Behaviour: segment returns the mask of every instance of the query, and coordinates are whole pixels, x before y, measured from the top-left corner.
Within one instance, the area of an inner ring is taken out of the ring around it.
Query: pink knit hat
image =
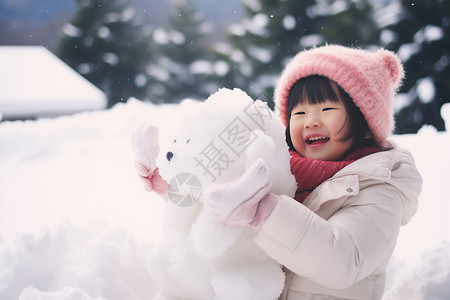
[[[350,96],[363,114],[376,141],[380,146],[384,146],[387,138],[392,132],[394,127],[393,106],[394,95],[399,87],[404,75],[403,67],[398,57],[392,52],[383,49],[373,52],[365,50],[333,45],[328,45],[299,52],[287,65],[277,83],[275,91],[275,102],[281,118],[285,126],[287,121],[287,103],[290,90],[299,79],[312,75],[322,75],[338,83]]]

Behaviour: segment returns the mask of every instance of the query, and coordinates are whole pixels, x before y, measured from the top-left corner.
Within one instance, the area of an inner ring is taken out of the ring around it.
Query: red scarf
[[[290,162],[291,166],[291,171],[295,177],[297,182],[297,189],[295,199],[301,203],[302,203],[315,188],[323,182],[331,177],[343,168],[355,161],[370,154],[381,151],[377,148],[373,147],[366,147],[358,149],[347,156],[341,161],[328,161],[305,158],[296,152],[291,150],[290,151],[291,158]]]

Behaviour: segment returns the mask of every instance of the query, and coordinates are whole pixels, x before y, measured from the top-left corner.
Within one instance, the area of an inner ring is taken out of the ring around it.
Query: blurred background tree
[[[69,8],[56,0],[34,0],[25,5],[25,1],[0,3],[0,43],[18,29],[31,30],[35,25],[11,20],[6,17],[14,14],[14,7],[27,8],[30,16],[28,5],[35,5],[40,19],[47,18],[54,24],[63,24],[62,12],[68,9],[75,15],[62,27],[57,54],[72,67],[105,92],[110,99],[109,107],[132,96],[146,101],[175,103],[185,98],[204,100],[220,87],[241,88],[253,97],[272,103],[273,90],[282,69],[297,52],[310,47],[333,43],[370,49],[381,46],[398,53],[405,67],[407,76],[395,102],[397,124],[396,133],[415,133],[425,124],[430,124],[438,130],[446,130],[440,111],[442,105],[450,101],[450,1],[446,0],[221,0],[76,0],[77,9]],[[28,42],[35,44],[42,30],[27,35]],[[49,8],[58,9],[49,19]],[[15,43],[21,44],[17,35],[13,34]],[[46,27],[46,34],[52,30]],[[219,17],[227,14],[224,20]]]
[[[367,1],[339,0],[283,0],[261,0],[257,1],[242,1],[245,10],[245,14],[241,22],[228,27],[229,43],[227,47],[215,48],[220,57],[231,64],[231,74],[223,81],[224,85],[232,85],[240,87],[252,96],[268,102],[273,106],[272,97],[275,83],[286,63],[300,50],[329,43],[338,43],[350,46],[364,46],[376,44],[379,30],[373,18],[373,8]]]
[[[211,39],[212,25],[206,21],[205,14],[196,8],[191,0],[171,0],[172,7],[167,26],[158,28],[154,31],[153,38],[156,48],[156,57],[149,66],[147,70],[151,81],[149,92],[153,101],[170,103],[177,102],[185,98],[206,99],[208,95],[217,90],[218,86],[213,84],[208,78],[211,71],[212,61],[211,53],[208,48],[213,39]]]
[[[235,86],[244,90],[252,96],[271,103],[274,85],[287,59],[294,56],[302,47],[300,41],[302,37],[314,34],[314,24],[307,12],[308,8],[314,4],[316,0],[297,1],[293,0],[285,1],[270,0],[250,1],[241,1],[244,9],[244,16],[240,22],[230,25],[227,29],[228,42],[216,46],[216,55],[230,64],[230,72],[223,82],[224,86]]]
[[[373,4],[381,1],[359,0],[317,0],[315,5],[309,9],[309,14],[314,16],[315,24],[315,31],[320,33],[324,42],[331,44],[339,44],[347,46],[360,47],[367,48],[377,44],[380,31],[375,16],[377,9]]]
[[[151,30],[141,20],[134,9],[129,4],[129,0],[77,0],[78,10],[73,20],[63,26],[58,52],[61,59],[106,93],[109,107],[119,102],[125,101],[132,96],[143,99],[147,97],[146,85],[148,81],[145,69],[152,55],[150,40]]]
[[[425,124],[433,125],[439,131],[445,131],[445,125],[440,113],[443,104],[450,102],[450,0],[419,0],[415,1],[401,0],[399,9],[398,18],[384,28],[381,37],[381,44],[394,51],[398,52],[406,70],[406,79],[400,91],[403,95],[398,96],[398,112],[396,116],[396,132],[400,134],[405,133],[415,133]]]

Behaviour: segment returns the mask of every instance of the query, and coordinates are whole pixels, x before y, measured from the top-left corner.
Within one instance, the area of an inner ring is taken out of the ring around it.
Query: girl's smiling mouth
[[[317,145],[325,143],[329,141],[329,138],[324,136],[307,136],[306,140],[305,138],[305,143],[309,145]]]

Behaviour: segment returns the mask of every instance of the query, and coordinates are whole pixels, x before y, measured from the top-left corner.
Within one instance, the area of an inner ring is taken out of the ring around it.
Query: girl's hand
[[[146,125],[142,125],[136,129],[133,134],[132,141],[136,162],[144,166],[148,169],[153,172],[156,168],[156,160],[159,153],[159,131],[156,126]]]
[[[154,191],[160,194],[164,193],[167,189],[169,185],[159,174],[156,164],[156,159],[159,153],[159,133],[157,127],[153,126],[142,125],[135,130],[132,141],[135,158],[135,166],[139,176],[144,186],[147,191]]]
[[[261,218],[257,215],[261,212],[260,208],[262,200],[270,198],[272,202],[276,197],[269,193],[272,184],[269,180],[268,169],[264,161],[260,159],[253,163],[245,173],[235,181],[219,185],[213,185],[206,188],[205,193],[205,208],[210,214],[214,218],[228,225],[259,225]],[[255,224],[256,220],[259,224]]]
[[[135,166],[138,172],[139,177],[144,187],[147,191],[154,191],[159,194],[162,194],[168,189],[169,185],[161,176],[159,173],[158,168],[157,168],[153,171],[150,170],[142,164],[136,161]]]

